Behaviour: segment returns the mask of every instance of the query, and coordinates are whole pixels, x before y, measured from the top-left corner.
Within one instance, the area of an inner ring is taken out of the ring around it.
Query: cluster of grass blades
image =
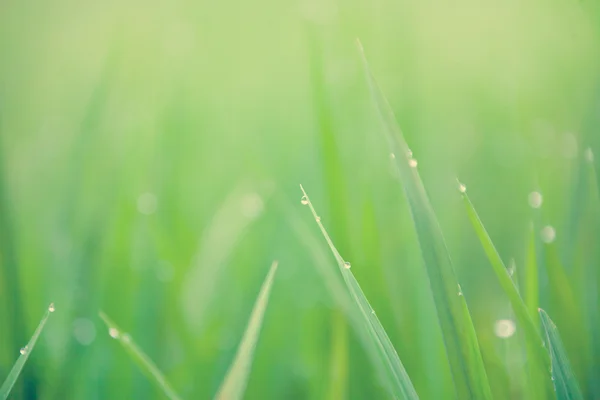
[[[234,359],[214,398],[218,400],[237,400],[243,397],[250,372],[255,348],[258,340],[275,275],[279,263],[274,260],[263,283],[252,311],[249,321]],[[107,326],[109,335],[118,341],[147,377],[152,381],[162,390],[166,397],[172,400],[180,400],[181,398],[176,392],[163,374],[156,365],[133,340],[129,334],[125,333],[104,313],[100,311],[99,316]]]
[[[447,359],[452,375],[455,393],[448,396],[462,399],[492,399],[493,396],[477,337],[465,297],[462,292],[437,219],[416,167],[416,162],[396,122],[390,106],[376,83],[359,42],[360,50],[370,90],[383,125],[384,131],[407,198],[444,340]],[[536,240],[533,227],[529,243],[523,288],[504,263],[466,192],[466,186],[459,182],[458,187],[472,228],[480,242],[501,287],[509,300],[522,336],[528,360],[526,374],[529,383],[525,393],[530,398],[553,398],[552,392],[558,400],[575,400],[584,398],[555,325],[545,311],[539,309],[539,291]],[[337,283],[329,271],[324,275],[357,331],[378,371],[383,384],[393,398],[413,400],[419,397],[390,339],[353,274],[350,263],[344,260],[331,239],[307,193],[301,185],[302,195],[301,203],[309,208],[337,263],[344,285]],[[247,327],[233,362],[215,396],[217,400],[239,399],[243,397],[250,371],[254,351],[277,266],[274,262],[264,282],[255,304]],[[133,341],[130,336],[122,332],[104,313],[100,315],[108,326],[110,335],[118,340],[146,374],[159,386],[170,400],[180,398],[156,366]],[[552,266],[555,276],[564,276],[564,270],[558,264]]]
[[[19,357],[13,366],[9,374],[0,388],[0,399],[4,400],[7,399],[27,361],[37,342],[49,318],[50,314],[55,311],[55,307],[53,303],[51,303],[39,323],[33,335],[25,347],[21,348]]]
[[[383,125],[383,129],[404,188],[411,212],[444,340],[446,353],[451,370],[457,399],[489,399],[493,398],[477,337],[466,302],[459,285],[445,242],[442,232],[416,167],[417,163],[402,135],[387,100],[380,90],[370,70],[360,42],[358,44],[370,90]],[[552,381],[557,400],[583,398],[555,325],[544,311],[539,308],[539,314],[545,334],[545,341],[535,321],[538,317],[537,312],[539,286],[535,250],[535,239],[531,240],[527,265],[529,269],[525,282],[527,297],[524,301],[517,280],[512,278],[466,193],[466,187],[459,182],[458,189],[462,196],[467,215],[503,290],[508,297],[519,326],[522,330],[528,360],[528,378],[533,389],[527,394],[533,398],[545,398],[553,391],[548,389]],[[337,262],[348,291],[364,319],[364,323],[378,349],[381,363],[387,367],[390,379],[388,385],[394,398],[419,398],[385,331],[375,316],[365,296],[350,269],[350,264],[343,259],[332,242],[307,194],[302,186],[302,204],[308,205]]]
[[[431,207],[408,146],[397,124],[389,103],[380,90],[370,70],[361,43],[358,43],[370,89],[384,127],[384,132],[393,154],[408,199],[430,281],[439,319],[442,329],[458,398],[491,398],[491,393],[477,344],[477,340],[463,296],[458,300],[459,306],[451,306],[458,301],[451,294],[456,280],[439,225]],[[539,311],[546,338],[546,350],[540,333],[534,320],[538,315],[531,315],[537,307],[539,287],[535,254],[535,239],[531,239],[528,260],[527,291],[529,295],[526,302],[522,299],[519,289],[502,260],[466,193],[466,186],[459,182],[458,189],[462,196],[467,214],[475,232],[481,243],[502,288],[509,299],[519,325],[523,330],[530,367],[529,372],[530,386],[534,388],[531,394],[536,398],[545,398],[545,390],[551,378],[558,399],[583,399],[581,393],[555,325],[543,309]],[[562,275],[561,288],[569,288],[567,279]],[[547,373],[550,366],[552,375]]]
[[[324,227],[307,193],[301,185],[303,196],[301,202],[309,207],[322,233],[336,260],[346,286],[362,318],[362,324],[367,327],[370,343],[375,347],[381,367],[385,373],[386,379],[384,383],[394,398],[403,399],[418,399],[416,392],[389,338],[353,274],[350,263],[344,260],[336,248]]]

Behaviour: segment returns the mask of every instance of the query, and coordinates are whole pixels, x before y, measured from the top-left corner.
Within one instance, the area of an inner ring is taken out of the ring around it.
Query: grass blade
[[[551,371],[557,398],[559,400],[569,400],[584,399],[572,370],[556,326],[544,310],[539,309],[542,325],[546,333],[548,350],[551,360]]]
[[[543,347],[540,334],[529,312],[527,306],[519,294],[518,288],[509,271],[504,264],[498,252],[467,194],[464,185],[459,183],[459,187],[468,217],[477,236],[493,268],[501,287],[509,299],[512,308],[515,314],[518,324],[523,330],[526,347],[529,357],[531,388],[537,391],[542,391],[546,385],[549,387],[550,382],[542,371],[547,371],[550,364],[547,352]],[[537,279],[533,282],[537,286]]]
[[[165,377],[152,360],[138,347],[129,334],[123,332],[104,312],[100,311],[99,315],[106,325],[107,325],[109,334],[112,338],[117,339],[119,342],[140,368],[159,388],[161,388],[167,397],[172,400],[180,400],[180,398],[171,386]]]
[[[535,314],[535,313],[539,307],[539,275],[537,258],[536,241],[535,229],[532,222],[530,229],[525,268],[525,287],[524,300],[530,316]],[[537,323],[535,318],[534,325],[539,329],[539,323]]]
[[[375,344],[379,352],[380,358],[384,365],[389,379],[388,386],[394,396],[401,399],[418,399],[418,396],[409,377],[404,368],[388,336],[351,271],[351,265],[342,258],[325,229],[315,209],[302,185],[300,186],[304,196],[302,200],[303,204],[308,205],[321,231],[337,262],[340,272],[349,291],[363,318],[363,322],[367,327],[371,337]]]
[[[261,328],[264,315],[268,302],[271,289],[276,271],[278,266],[278,262],[274,260],[264,281],[257,299],[251,314],[249,322],[232,364],[215,397],[218,400],[234,400],[242,398],[245,390],[250,372],[253,355]]]
[[[54,304],[50,304],[44,315],[38,325],[33,335],[28,343],[20,352],[21,354],[15,363],[9,374],[0,388],[0,399],[4,400],[7,399],[21,372],[35,345],[49,317],[50,313],[54,312]]]
[[[492,266],[502,288],[509,299],[514,312],[519,323],[522,327],[525,333],[525,337],[530,349],[536,356],[540,360],[547,360],[547,354],[542,345],[541,338],[531,316],[528,312],[527,307],[520,295],[516,286],[499,254],[476,211],[466,192],[461,192],[463,201],[468,217],[477,236]]]
[[[457,395],[461,399],[491,399],[491,391],[475,331],[466,302],[459,287],[453,266],[438,222],[416,168],[417,164],[398,126],[390,106],[378,86],[371,72],[360,42],[358,42],[359,48],[370,89],[383,125],[383,129],[398,170],[410,208],[430,283],[432,293],[442,331]]]

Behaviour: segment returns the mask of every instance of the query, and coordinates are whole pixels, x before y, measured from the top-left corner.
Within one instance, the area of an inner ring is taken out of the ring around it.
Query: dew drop
[[[516,267],[514,259],[511,259],[511,260],[507,269],[509,276],[513,277],[516,269]]]
[[[495,322],[494,327],[494,332],[497,337],[502,338],[508,338],[514,335],[516,328],[514,321],[507,319],[500,319]]]
[[[116,339],[119,337],[119,331],[115,328],[111,328],[113,327],[109,328],[108,332],[111,338]]]
[[[55,307],[54,303],[51,303],[48,308],[48,311],[51,313],[55,312]]]
[[[465,187],[467,186],[460,182],[458,182],[458,189],[460,193],[466,193],[467,188]]]
[[[90,345],[95,340],[96,336],[96,328],[94,324],[90,319],[84,318],[80,318],[73,321],[73,335],[77,342],[84,346]]]
[[[351,267],[351,263],[349,262],[344,262],[344,268],[346,269],[350,269]]]
[[[301,204],[304,205],[308,205],[309,203],[309,201],[307,197],[305,196],[304,195],[301,199]]]
[[[417,160],[413,158],[409,159],[409,166],[412,168],[416,168],[418,164]]]
[[[459,283],[458,285],[458,296],[463,296],[463,295],[462,289]]]
[[[592,149],[588,147],[588,148],[585,149],[584,153],[584,157],[586,161],[592,163],[594,160],[594,155]]]
[[[146,215],[150,215],[154,214],[157,210],[158,205],[158,201],[156,195],[149,192],[147,192],[140,195],[137,200],[137,205],[138,211],[142,214]]]
[[[556,233],[555,228],[549,225],[544,227],[541,231],[541,237],[542,241],[548,244],[553,243],[556,237]]]
[[[23,355],[27,354],[28,350],[28,348],[26,345],[24,348],[23,346],[20,350],[20,354]]]
[[[535,209],[540,208],[543,202],[543,198],[540,192],[534,191],[529,194],[528,199],[529,206]]]
[[[316,222],[320,222],[321,221],[321,217],[320,216],[316,216],[315,218]]]

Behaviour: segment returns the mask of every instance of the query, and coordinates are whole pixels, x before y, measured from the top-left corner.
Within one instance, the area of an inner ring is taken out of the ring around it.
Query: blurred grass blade
[[[38,325],[33,335],[27,345],[20,350],[21,354],[15,363],[9,374],[0,388],[0,399],[3,400],[7,399],[21,372],[29,356],[33,350],[40,335],[48,319],[51,312],[54,312],[54,305],[51,303]]]
[[[528,388],[533,391],[536,398],[543,398],[544,386],[550,390],[550,382],[546,372],[551,364],[547,353],[543,346],[540,333],[533,320],[532,315],[520,295],[516,284],[501,258],[499,254],[465,190],[465,186],[459,183],[461,195],[468,217],[477,236],[492,266],[502,288],[509,300],[517,320],[518,326],[522,329],[528,356],[529,382]]]
[[[167,397],[172,400],[180,400],[180,398],[171,386],[163,374],[149,357],[138,347],[129,334],[122,332],[121,330],[104,312],[100,311],[99,315],[108,328],[109,335],[115,339],[117,339],[131,357],[149,379],[153,380],[156,385],[161,388]]]
[[[349,291],[363,318],[363,322],[377,347],[381,362],[385,365],[390,380],[388,386],[395,397],[402,399],[418,399],[418,396],[408,375],[405,370],[403,365],[385,330],[378,319],[353,274],[351,270],[351,265],[342,258],[325,229],[304,188],[300,185],[302,191],[304,196],[302,200],[303,204],[308,205],[317,223],[335,258],[348,290]]]
[[[551,371],[557,398],[559,400],[569,400],[584,399],[572,370],[556,326],[544,310],[539,309],[542,325],[546,333],[548,350],[551,360]]]
[[[242,398],[245,390],[250,372],[254,352],[261,328],[275,274],[278,266],[278,262],[274,261],[271,266],[262,286],[251,314],[249,322],[233,362],[215,397],[218,400],[234,400]]]
[[[535,314],[539,307],[539,277],[537,257],[535,228],[532,222],[530,229],[525,268],[525,289],[524,294],[525,298],[524,300],[530,316],[535,315]],[[534,319],[534,325],[539,329],[539,323],[537,323],[537,319]]]
[[[417,164],[398,126],[390,106],[378,86],[371,72],[360,42],[357,42],[373,99],[383,124],[384,132],[398,169],[411,212],[430,283],[432,293],[442,331],[457,395],[461,399],[491,399],[491,391],[475,331],[467,305],[460,289],[441,229],[416,168]]]
[[[492,266],[502,288],[509,299],[514,312],[519,323],[525,333],[525,338],[528,344],[528,348],[535,354],[538,360],[542,361],[547,359],[547,353],[542,346],[541,337],[525,304],[520,295],[516,286],[498,252],[472,204],[466,192],[461,192],[462,198],[470,221],[477,236]]]
[[[196,335],[200,334],[206,320],[206,316],[223,270],[235,247],[245,235],[252,223],[262,215],[264,202],[271,192],[266,190],[262,193],[257,193],[243,184],[239,184],[236,188],[230,192],[212,217],[210,224],[203,232],[199,242],[198,249],[193,259],[193,265],[187,273],[182,289],[181,300],[186,321]],[[248,199],[261,205],[255,212],[251,213],[246,212],[243,205]]]

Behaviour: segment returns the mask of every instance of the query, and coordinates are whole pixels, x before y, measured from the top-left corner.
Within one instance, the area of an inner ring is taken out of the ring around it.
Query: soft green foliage
[[[244,390],[245,399],[387,399],[402,394],[393,348],[420,400],[484,398],[505,399],[554,399],[551,378],[516,296],[501,267],[515,259],[513,281],[536,330],[544,336],[537,308],[546,310],[556,325],[583,398],[600,398],[600,201],[598,189],[600,146],[600,1],[358,0],[260,0],[245,2],[127,0],[98,2],[55,0],[49,2],[5,1],[0,10],[0,378],[5,379],[39,322],[41,304],[58,304],[9,396],[18,399],[165,399],[164,391],[107,332],[97,313],[102,310],[125,329],[183,399],[213,399],[231,367],[268,266],[276,258],[280,263]],[[354,42],[360,37],[373,75],[388,100],[387,125],[399,125],[417,163],[410,168],[404,147],[391,151],[374,101]],[[299,182],[307,189],[336,250],[352,263],[352,279],[336,267],[329,248],[307,207],[300,204]],[[475,233],[455,183],[457,175],[468,185],[468,194],[488,235]],[[376,309],[380,329],[360,309]],[[533,191],[541,196],[535,208],[527,203]],[[365,295],[369,303],[357,302],[352,293]]]
[[[243,398],[250,371],[255,348],[258,339],[274,278],[278,266],[278,262],[274,260],[262,286],[255,304],[247,327],[232,364],[222,384],[215,397],[218,400],[235,400]]]
[[[33,335],[25,347],[20,350],[20,355],[10,371],[4,382],[0,388],[0,399],[4,400],[7,399],[20,375],[25,365],[25,364],[34,348],[41,333],[49,317],[51,312],[54,312],[54,304],[51,304],[38,325]]]
[[[574,400],[583,399],[576,379],[572,370],[558,331],[555,324],[544,310],[539,309],[539,313],[546,335],[547,341],[546,341],[551,360],[552,369],[551,372],[556,394],[558,400]]]

